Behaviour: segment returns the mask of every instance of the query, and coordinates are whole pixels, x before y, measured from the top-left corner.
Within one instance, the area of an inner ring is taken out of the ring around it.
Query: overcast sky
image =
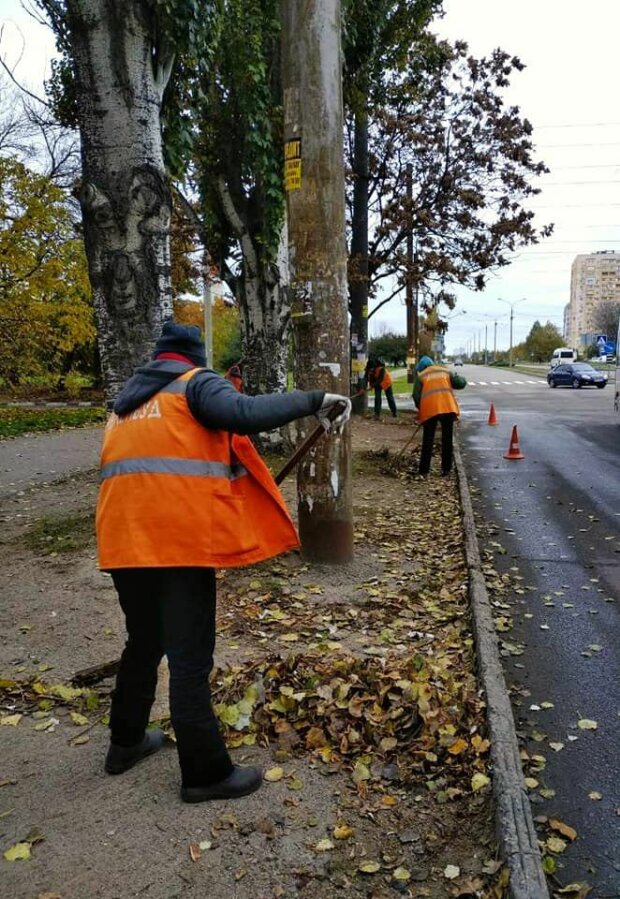
[[[555,222],[555,234],[537,247],[524,250],[512,265],[491,278],[483,294],[460,290],[458,304],[450,325],[446,341],[450,352],[465,344],[475,335],[484,342],[484,328],[488,325],[488,349],[492,349],[494,320],[498,320],[498,348],[507,348],[509,308],[497,300],[527,300],[515,306],[514,343],[523,339],[536,319],[553,321],[561,331],[563,308],[569,297],[571,260],[578,253],[607,249],[620,251],[620,110],[617,95],[618,36],[620,32],[620,4],[615,0],[591,0],[587,3],[561,0],[444,0],[446,15],[436,28],[445,38],[467,40],[474,55],[485,55],[498,46],[519,57],[528,68],[515,76],[508,97],[532,121],[538,153],[552,171],[539,182],[544,192],[530,204],[538,210],[538,223]],[[53,36],[24,13],[19,0],[0,0],[0,21],[5,23],[0,51],[15,62],[23,48],[18,26],[28,41],[18,71],[31,86],[40,85],[54,53]],[[403,333],[405,326],[405,308],[396,299],[371,319],[371,332],[384,325]]]

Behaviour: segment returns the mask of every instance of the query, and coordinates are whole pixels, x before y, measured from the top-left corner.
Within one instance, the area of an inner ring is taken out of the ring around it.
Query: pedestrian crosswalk
[[[546,381],[540,379],[532,380],[515,380],[507,381],[509,380],[497,381],[468,381],[468,386],[497,386],[504,385],[508,386],[517,385],[546,385]]]

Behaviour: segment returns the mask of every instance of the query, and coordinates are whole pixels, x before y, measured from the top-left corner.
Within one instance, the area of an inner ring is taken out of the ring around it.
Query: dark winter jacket
[[[223,430],[242,435],[254,434],[275,429],[295,419],[316,413],[323,402],[324,391],[318,390],[251,396],[239,393],[229,381],[209,369],[201,369],[190,380],[186,395],[188,406],[193,416],[205,427],[216,430]],[[138,369],[125,385],[114,404],[114,412],[120,416],[126,415],[145,403],[151,397],[192,366],[179,361],[167,360],[155,360]]]

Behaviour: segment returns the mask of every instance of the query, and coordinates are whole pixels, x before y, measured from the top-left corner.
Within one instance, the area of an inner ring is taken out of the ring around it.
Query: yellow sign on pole
[[[301,149],[301,138],[295,138],[285,142],[284,155],[284,168],[285,190],[290,191],[301,188],[301,174],[302,170]]]

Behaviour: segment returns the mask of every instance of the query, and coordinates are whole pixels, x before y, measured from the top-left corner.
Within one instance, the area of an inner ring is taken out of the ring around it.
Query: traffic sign
[[[613,341],[609,341],[604,345],[603,352],[607,355],[614,355],[616,351],[616,345]]]
[[[596,345],[600,347],[607,343],[607,335],[603,334],[596,336],[595,341]]]

